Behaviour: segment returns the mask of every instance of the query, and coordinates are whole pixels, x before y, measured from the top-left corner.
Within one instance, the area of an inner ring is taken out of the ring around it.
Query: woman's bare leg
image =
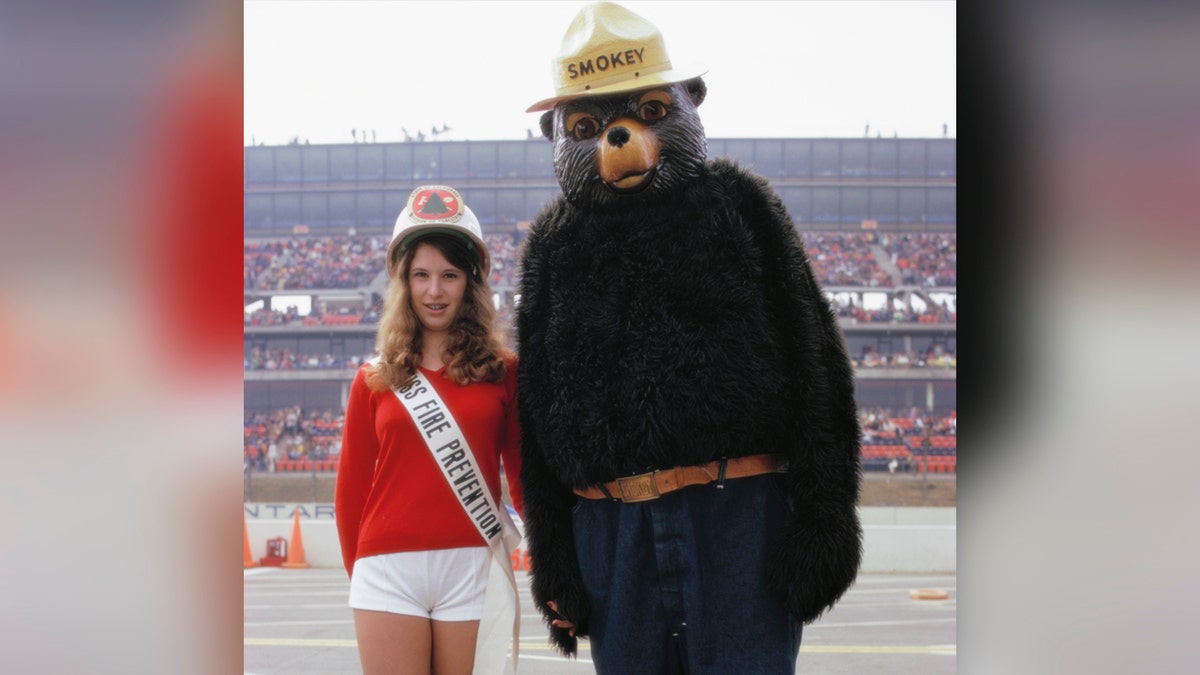
[[[441,621],[432,621],[433,646],[432,651],[433,675],[470,675],[474,666],[475,647],[480,621],[445,622]]]
[[[364,675],[404,675],[430,673],[433,636],[431,621],[427,618],[376,611],[355,609],[354,616],[357,642]],[[474,649],[474,637],[469,645],[472,653]]]

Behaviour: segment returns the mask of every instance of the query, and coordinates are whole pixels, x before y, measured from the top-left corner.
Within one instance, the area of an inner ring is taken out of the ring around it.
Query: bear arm
[[[747,221],[763,250],[769,307],[784,345],[790,372],[797,373],[794,442],[788,449],[790,467],[786,482],[793,511],[767,562],[767,584],[782,595],[792,616],[806,623],[817,618],[843,595],[857,575],[862,555],[862,532],[856,510],[861,480],[859,424],[855,397],[853,371],[836,318],[816,279],[794,225],[777,195],[761,179],[741,187]]]
[[[565,654],[575,654],[577,647],[576,637],[587,635],[587,622],[590,611],[576,557],[571,512],[577,497],[557,481],[540,458],[539,451],[526,446],[529,453],[523,460],[521,479],[525,487],[525,530],[531,561],[531,592],[535,603],[550,631],[552,641]],[[552,620],[563,617],[575,624],[575,637],[568,630],[551,625]],[[552,601],[556,603],[559,612],[552,611],[547,604]]]
[[[535,604],[548,626],[552,642],[565,654],[571,655],[577,652],[577,640],[568,630],[549,625],[556,618],[566,618],[574,623],[576,636],[585,635],[589,608],[577,562],[570,513],[576,499],[575,495],[555,478],[546,463],[544,451],[538,441],[539,433],[537,421],[548,413],[544,400],[548,366],[541,346],[544,342],[544,309],[548,303],[548,290],[542,278],[544,248],[544,217],[553,210],[549,210],[535,221],[522,262],[521,301],[517,311],[517,321],[522,355],[518,365],[518,406],[522,431],[522,456],[521,481],[524,491],[524,509],[525,532],[532,563],[531,590]],[[561,614],[555,614],[546,604],[555,600]]]

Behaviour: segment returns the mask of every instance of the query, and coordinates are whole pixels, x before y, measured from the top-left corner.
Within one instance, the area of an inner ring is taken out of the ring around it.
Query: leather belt
[[[634,503],[656,499],[662,495],[690,486],[705,484],[720,480],[738,478],[770,473],[782,473],[787,471],[788,463],[782,456],[773,454],[761,454],[724,460],[715,460],[701,465],[676,467],[617,479],[606,483],[572,491],[576,494],[589,500],[616,499],[626,503]]]

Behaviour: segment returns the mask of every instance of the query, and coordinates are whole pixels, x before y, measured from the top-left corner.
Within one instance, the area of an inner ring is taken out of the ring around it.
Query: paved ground
[[[956,575],[873,574],[862,575],[836,608],[818,622],[806,627],[796,673],[919,675],[939,675],[956,673]],[[347,607],[348,579],[342,569],[289,570],[280,568],[256,568],[244,571],[244,666],[246,675],[331,675],[360,673],[351,610]],[[581,641],[578,661],[567,661],[547,646],[544,627],[532,608],[525,579],[517,573],[523,594],[520,675],[568,675],[594,673],[585,641]],[[912,600],[908,591],[920,588],[945,590],[949,600]]]

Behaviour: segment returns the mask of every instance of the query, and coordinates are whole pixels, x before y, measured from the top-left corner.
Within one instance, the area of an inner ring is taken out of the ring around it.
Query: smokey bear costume
[[[794,673],[802,627],[833,605],[854,581],[861,559],[861,528],[855,511],[861,476],[853,373],[839,327],[808,262],[793,221],[766,181],[726,160],[707,161],[705,136],[697,110],[707,93],[701,70],[672,67],[659,31],[644,19],[611,2],[584,7],[568,30],[554,68],[557,95],[531,106],[553,146],[555,169],[563,194],[537,214],[525,244],[517,322],[520,358],[518,371],[526,535],[532,559],[532,596],[550,628],[552,642],[566,655],[576,654],[578,637],[589,636],[593,662],[600,673]],[[574,623],[574,634],[551,623],[558,618]]]

